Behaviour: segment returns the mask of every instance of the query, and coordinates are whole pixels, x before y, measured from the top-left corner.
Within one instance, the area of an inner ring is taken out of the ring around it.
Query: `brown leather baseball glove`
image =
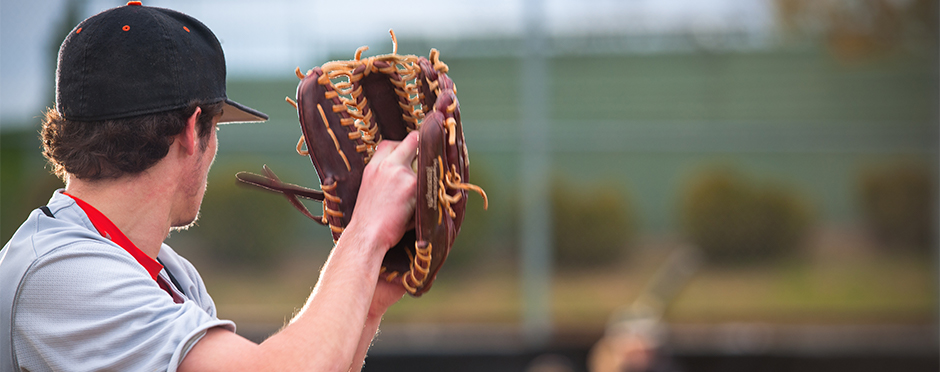
[[[479,187],[468,183],[469,158],[461,124],[455,85],[447,75],[448,66],[439,60],[439,51],[432,49],[428,58],[397,54],[397,41],[392,31],[393,50],[391,54],[361,58],[364,47],[357,49],[354,60],[329,62],[304,74],[297,68],[296,73],[301,80],[297,88],[296,102],[286,99],[297,108],[303,135],[297,145],[298,154],[310,156],[320,180],[320,191],[282,182],[265,165],[264,176],[240,171],[236,176],[240,181],[284,194],[295,207],[311,219],[331,228],[334,241],[338,240],[353,214],[364,169],[382,139],[401,141],[411,131],[420,131],[416,170],[418,182],[414,230],[406,232],[402,240],[389,250],[384,259],[381,277],[390,282],[399,281],[411,295],[417,297],[428,291],[459,233],[464,216],[468,190],[476,191],[487,201],[485,192]],[[315,217],[297,198],[322,201],[323,214]]]

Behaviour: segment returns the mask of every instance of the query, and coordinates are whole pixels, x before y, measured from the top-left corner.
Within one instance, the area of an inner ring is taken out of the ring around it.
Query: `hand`
[[[349,225],[361,230],[371,237],[379,248],[383,257],[387,250],[400,240],[413,217],[416,204],[416,191],[417,179],[411,165],[417,154],[418,134],[416,130],[400,142],[384,140],[380,142],[372,158],[365,169],[354,212]]]

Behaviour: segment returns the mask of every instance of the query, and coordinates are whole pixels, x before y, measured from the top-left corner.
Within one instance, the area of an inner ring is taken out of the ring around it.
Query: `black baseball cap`
[[[56,110],[65,119],[81,121],[96,121],[122,118],[155,113],[187,107],[194,99],[208,103],[225,102],[220,123],[265,121],[269,117],[265,114],[230,100],[226,95],[226,69],[223,51],[217,38],[203,23],[185,14],[167,9],[144,6],[138,1],[130,1],[127,5],[106,10],[83,21],[72,30],[60,47],[56,79]]]

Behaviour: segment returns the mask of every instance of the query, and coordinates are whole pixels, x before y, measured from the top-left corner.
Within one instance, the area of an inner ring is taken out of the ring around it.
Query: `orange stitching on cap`
[[[122,28],[123,31],[128,31],[130,30],[130,26],[128,25],[124,25]]]
[[[80,33],[82,30],[82,28],[78,28],[76,31],[76,34]]]
[[[184,26],[183,29],[187,32],[188,32],[189,34],[190,30],[188,27]]]

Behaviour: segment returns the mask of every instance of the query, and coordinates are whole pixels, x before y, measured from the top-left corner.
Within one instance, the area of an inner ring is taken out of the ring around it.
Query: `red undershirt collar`
[[[163,265],[144,253],[129,240],[121,230],[114,225],[112,221],[99,211],[89,204],[78,198],[63,191],[63,194],[71,197],[86,214],[94,226],[102,236],[110,240],[124,249],[136,259],[148,272],[152,278],[156,281],[160,272],[163,268]]]

